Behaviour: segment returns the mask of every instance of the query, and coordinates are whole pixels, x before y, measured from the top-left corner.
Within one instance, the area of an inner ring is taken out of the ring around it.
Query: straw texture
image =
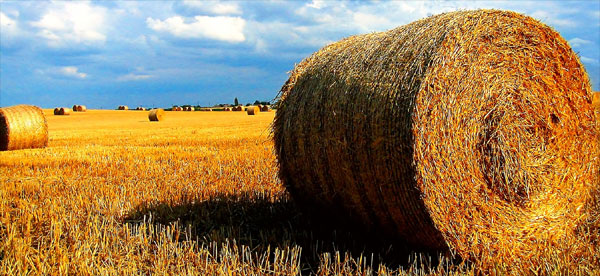
[[[149,111],[148,116],[149,120],[152,121],[162,121],[164,117],[165,112],[163,109],[159,108],[157,109],[153,109]]]
[[[247,114],[248,115],[256,115],[260,112],[260,108],[257,106],[249,106],[246,108]]]
[[[583,206],[592,200],[591,188],[599,183],[599,130],[594,120],[589,79],[577,56],[557,32],[536,20],[516,13],[492,10],[446,12],[385,32],[353,36],[325,47],[297,65],[280,92],[273,128],[276,152],[280,168],[280,177],[299,206],[310,212],[346,216],[373,230],[392,237],[399,237],[416,247],[439,250],[451,249],[462,257],[474,259],[485,255],[506,264],[524,260],[554,246],[564,238],[573,235],[579,221],[586,216]]]
[[[45,148],[48,144],[48,128],[45,116],[39,107],[26,105],[11,106],[13,107],[0,108],[0,151],[36,148]]]

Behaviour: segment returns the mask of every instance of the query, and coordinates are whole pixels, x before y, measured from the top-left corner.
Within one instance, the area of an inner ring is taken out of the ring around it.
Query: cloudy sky
[[[387,30],[434,14],[461,9],[491,8],[511,10],[526,14],[538,19],[559,31],[579,55],[592,80],[594,90],[600,90],[600,1],[495,1],[481,2],[427,1],[362,1],[358,2],[320,1],[307,2],[289,1],[202,2],[198,1],[12,1],[0,0],[0,107],[22,103],[39,105],[43,107],[69,106],[79,102],[93,108],[114,108],[122,103],[131,106],[164,106],[191,104],[210,105],[218,103],[231,103],[236,96],[242,103],[273,99],[295,64],[325,45],[350,35]]]

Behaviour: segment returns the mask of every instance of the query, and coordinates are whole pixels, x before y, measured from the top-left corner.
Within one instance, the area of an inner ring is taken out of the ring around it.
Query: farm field
[[[166,112],[165,121],[149,122],[146,111],[118,111],[96,110],[64,116],[52,116],[52,110],[44,110],[49,126],[49,148],[0,152],[0,275],[46,274],[97,275],[135,275],[139,274],[176,275],[294,275],[298,274],[341,275],[401,274],[420,275],[427,272],[446,273],[449,266],[452,272],[460,274],[474,274],[472,268],[464,265],[444,263],[428,267],[428,261],[419,256],[402,253],[403,249],[376,244],[370,249],[359,235],[308,220],[300,216],[278,178],[270,128],[275,112],[262,112],[255,116],[249,116],[244,112]],[[562,268],[561,259],[552,261],[547,265]]]

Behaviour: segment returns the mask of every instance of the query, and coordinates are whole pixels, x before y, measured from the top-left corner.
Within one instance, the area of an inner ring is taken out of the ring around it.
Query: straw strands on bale
[[[163,120],[163,119],[165,112],[163,109],[159,108],[157,109],[153,109],[149,111],[148,117],[150,121],[159,121]]]
[[[557,32],[536,20],[513,12],[479,10],[447,13],[426,18],[386,32],[354,36],[327,46],[298,64],[281,90],[273,130],[281,179],[299,205],[308,210],[333,210],[332,214],[343,214],[371,229],[393,237],[400,237],[415,247],[442,250],[450,249],[469,260],[487,256],[507,265],[530,261],[544,251],[552,250],[564,238],[573,237],[578,224],[591,216],[585,211],[592,200],[592,187],[599,184],[599,130],[594,120],[589,79],[577,56]]]
[[[129,107],[125,105],[122,105],[118,107],[118,110],[129,110]]]
[[[84,105],[73,105],[73,109],[71,109],[75,112],[86,112],[87,110],[86,106]]]
[[[259,111],[260,113],[260,108],[258,106],[252,105],[254,106],[248,106],[246,109],[246,113],[247,111],[248,115],[254,115],[258,114]]]
[[[42,110],[39,107],[26,105],[18,105],[12,107],[0,108],[0,151],[34,148],[42,148],[48,146],[48,129],[47,122]]]

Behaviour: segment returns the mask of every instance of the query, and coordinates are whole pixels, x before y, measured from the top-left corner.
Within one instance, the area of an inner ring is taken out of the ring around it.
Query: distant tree
[[[237,96],[234,100],[234,106],[238,106],[239,104],[239,102]]]
[[[270,105],[270,102],[268,101],[261,101],[260,104],[263,105]]]
[[[258,101],[257,99],[254,103],[254,105],[259,105],[260,103],[259,99]]]
[[[250,106],[252,104],[248,103],[247,102],[246,106]]]

